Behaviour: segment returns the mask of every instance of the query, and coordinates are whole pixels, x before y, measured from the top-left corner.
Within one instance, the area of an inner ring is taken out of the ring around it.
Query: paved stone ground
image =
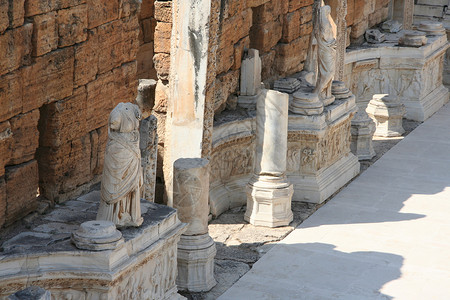
[[[288,227],[274,228],[269,228],[253,226],[243,221],[246,206],[233,209],[221,215],[216,219],[211,221],[209,227],[210,234],[216,243],[217,251],[215,262],[215,276],[218,283],[210,292],[204,293],[181,293],[186,297],[193,300],[216,299],[229,288],[241,277],[250,270],[255,262],[257,261],[278,242],[282,240],[321,206],[316,204],[300,202],[292,202],[292,209],[295,217],[293,221]],[[361,162],[361,171],[363,172],[419,125],[419,122],[404,120],[403,125],[405,132],[404,136],[395,138],[388,138],[374,137],[373,145],[377,155],[371,160]]]
[[[402,299],[449,299],[450,289],[450,105],[447,105],[409,135],[310,217],[254,264],[251,270],[218,299]]]
[[[216,299],[252,268],[253,264],[257,261],[278,242],[284,238],[319,208],[321,205],[293,201],[292,208],[294,215],[294,220],[289,226],[273,229],[253,226],[243,221],[243,216],[245,212],[245,207],[235,208],[223,214],[216,219],[211,221],[209,226],[210,234],[216,242],[217,252],[215,263],[215,276],[218,283],[209,293],[182,293],[189,299]],[[48,218],[57,218],[56,212],[43,203],[40,211],[31,214],[24,219],[0,231],[0,245],[20,233],[43,227]],[[374,147],[377,154],[372,160],[361,163],[361,171],[364,171],[404,137],[398,138],[374,138]],[[406,131],[405,136],[421,123],[404,120],[403,125]],[[73,201],[69,201],[54,207],[58,210],[64,209],[77,210],[72,206]],[[94,216],[96,211],[85,206],[82,210]],[[99,190],[99,184],[92,189]],[[69,234],[73,228],[67,228]]]

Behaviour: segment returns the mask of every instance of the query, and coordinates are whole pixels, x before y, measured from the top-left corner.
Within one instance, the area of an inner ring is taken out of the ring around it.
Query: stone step
[[[449,5],[449,0],[417,0],[416,4],[432,5],[437,6],[442,6]]]
[[[435,17],[443,17],[444,13],[444,9],[443,6],[426,5],[422,5],[416,4],[414,8],[414,14],[417,15]]]

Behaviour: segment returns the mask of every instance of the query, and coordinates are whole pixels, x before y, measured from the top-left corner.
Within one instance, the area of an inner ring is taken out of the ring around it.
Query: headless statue
[[[141,167],[141,158],[139,146],[139,121],[141,118],[141,113],[137,105],[130,103],[119,103],[110,114],[108,124],[108,140],[105,153],[103,172],[101,184],[101,200],[97,216],[97,220],[105,220],[113,222],[118,228],[132,226],[138,227],[142,224],[143,220],[140,207],[141,189],[143,182],[143,175]]]

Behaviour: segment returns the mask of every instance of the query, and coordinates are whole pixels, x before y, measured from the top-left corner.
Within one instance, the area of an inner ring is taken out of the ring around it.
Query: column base
[[[293,220],[293,214],[291,208],[291,204],[293,193],[293,185],[288,182],[286,177],[254,176],[248,184],[246,188],[247,200],[247,208],[244,216],[244,220],[255,226],[275,227],[286,226]]]
[[[358,157],[358,160],[369,160],[373,158],[376,154],[374,150],[372,141],[375,130],[375,124],[371,118],[366,114],[359,118],[354,118],[351,123],[351,143],[350,147],[352,152]],[[357,112],[357,117],[359,114]]]
[[[216,254],[216,249],[215,244],[211,237],[207,234],[192,236],[181,235],[178,245],[178,256],[177,260],[178,264],[178,276],[176,282],[179,290],[193,292],[205,292],[211,290],[216,285],[216,281],[214,277],[214,258]]]

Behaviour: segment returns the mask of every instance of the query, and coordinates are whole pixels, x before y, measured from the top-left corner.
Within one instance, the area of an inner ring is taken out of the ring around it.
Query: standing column
[[[173,205],[178,211],[179,219],[183,222],[189,224],[186,231],[180,238],[178,245],[178,275],[176,283],[179,289],[194,292],[208,291],[217,284],[214,278],[214,259],[216,252],[215,244],[208,232],[208,219],[209,209],[208,205],[209,189],[209,174],[210,168],[208,159],[196,158],[182,158],[175,161],[173,171],[174,180],[173,189]]]
[[[141,164],[143,172],[143,179],[144,181],[142,189],[142,197],[148,201],[155,202],[156,171],[157,161],[157,146],[158,142],[157,127],[157,121],[156,117],[152,115],[141,121],[140,128],[140,142],[141,160]]]
[[[256,161],[254,175],[248,184],[246,189],[247,195],[247,209],[244,217],[250,224],[270,227],[285,226],[289,224],[293,219],[293,215],[291,209],[291,201],[293,193],[293,186],[288,182],[285,174],[286,170],[287,137],[288,129],[288,106],[289,98],[288,94],[283,93],[271,90],[263,90],[261,96],[257,101],[256,132]]]
[[[173,201],[173,162],[182,157],[202,157],[202,149],[204,133],[204,125],[208,56],[209,34],[209,22],[211,11],[211,0],[172,0],[173,19],[170,60],[169,97],[166,123],[164,157],[164,176],[166,188],[167,204],[172,207]]]

